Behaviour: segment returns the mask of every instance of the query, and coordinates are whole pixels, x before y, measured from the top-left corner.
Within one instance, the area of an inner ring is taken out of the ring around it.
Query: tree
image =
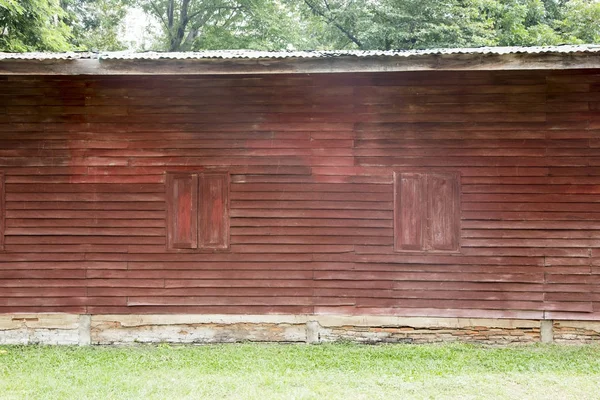
[[[481,12],[492,22],[494,34],[494,45],[511,46],[556,45],[566,42],[560,32],[555,27],[555,20],[561,12],[561,7],[559,3],[555,3],[551,0],[545,2],[541,0],[487,0],[481,3]]]
[[[310,12],[333,30],[333,32],[325,32],[324,38],[329,39],[334,48],[345,48],[352,47],[363,49],[369,47],[364,38],[362,32],[366,37],[366,33],[375,22],[371,13],[372,9],[368,2],[361,0],[304,0],[304,3]],[[313,24],[313,28],[317,28],[317,24]]]
[[[337,39],[336,43],[344,47],[353,47],[361,49],[413,49],[435,47],[478,46],[490,44],[490,23],[480,16],[479,5],[475,0],[385,0],[373,1],[351,0],[303,0],[308,9],[347,41]]]
[[[490,30],[491,22],[481,15],[478,2],[474,0],[423,0],[419,1],[395,0],[384,0],[381,7],[374,7],[373,13],[379,27],[369,30],[368,47],[388,50],[393,49],[413,49],[463,47],[477,47],[493,44],[493,38]]]
[[[247,49],[270,50],[297,49],[375,49],[388,50],[507,45],[551,45],[567,43],[600,43],[600,0],[108,0],[0,0],[0,51],[120,50],[127,47],[121,40],[122,22],[130,5],[136,5],[158,22],[162,32],[153,47],[160,50],[179,51],[210,49]]]
[[[71,43],[77,50],[103,50],[108,51],[123,50],[126,48],[125,44],[121,41],[119,32],[123,20],[127,12],[128,0],[61,0],[61,5],[66,14],[63,18],[66,24],[70,26],[72,30],[72,36]]]
[[[180,51],[191,50],[193,43],[206,27],[221,25],[225,27],[233,21],[241,18],[240,14],[243,10],[243,6],[234,0],[141,0],[137,3],[144,11],[159,20],[164,34],[164,49],[171,51]]]
[[[316,44],[309,33],[303,28],[304,24],[298,8],[278,1],[268,0],[255,0],[247,2],[239,2],[242,8],[236,17],[224,20],[215,19],[212,23],[205,25],[192,44],[192,49],[196,50],[203,49],[245,49],[268,50],[279,50],[303,48],[313,48]]]
[[[587,0],[573,0],[566,3],[564,7],[563,19],[558,24],[564,35],[567,39],[569,43],[600,43],[600,2]]]
[[[71,29],[63,20],[65,13],[57,0],[21,0],[17,2],[13,0],[0,0],[0,51],[16,52],[31,51],[65,51],[70,49]]]
[[[16,0],[0,0],[0,10],[4,9],[15,12],[21,12],[24,10],[23,9]]]
[[[307,10],[328,27],[330,47],[336,48],[382,49],[416,49],[438,47],[443,48],[452,47],[556,45],[566,43],[600,43],[600,3],[596,0],[402,0],[302,0]]]

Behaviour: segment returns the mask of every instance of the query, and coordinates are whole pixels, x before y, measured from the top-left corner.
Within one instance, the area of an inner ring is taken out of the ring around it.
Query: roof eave
[[[363,57],[347,56],[312,58],[251,58],[149,59],[0,59],[0,75],[209,75],[254,74],[327,73],[372,72],[416,71],[513,70],[600,69],[600,53],[581,52],[565,53],[551,53],[474,54],[433,54],[405,56],[369,56]]]

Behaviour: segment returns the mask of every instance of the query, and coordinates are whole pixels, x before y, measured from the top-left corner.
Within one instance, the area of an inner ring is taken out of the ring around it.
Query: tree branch
[[[169,0],[169,2],[167,6],[167,11],[168,27],[169,31],[172,29],[174,21],[174,0]]]
[[[350,40],[354,43],[361,49],[363,48],[362,42],[346,28],[332,18],[328,17],[325,13],[320,10],[312,3],[308,0],[304,0],[304,2],[311,10],[314,14],[326,20],[326,22],[333,25],[339,30]]]
[[[165,20],[162,14],[159,10],[154,1],[150,1],[150,4],[152,8],[158,17],[159,17],[166,29],[170,40],[171,34],[168,23]]]
[[[217,7],[216,10],[230,9],[231,10],[239,10],[243,8],[243,6],[226,6],[222,7]],[[206,11],[207,10],[203,8],[203,9],[197,11],[189,15],[188,18],[190,20],[194,19],[197,16],[201,13]]]

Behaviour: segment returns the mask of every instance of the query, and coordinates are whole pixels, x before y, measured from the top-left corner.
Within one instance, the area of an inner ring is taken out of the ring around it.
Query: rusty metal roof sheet
[[[85,52],[45,53],[41,52],[23,53],[0,53],[0,59],[23,60],[75,60],[88,59],[111,60],[148,60],[171,59],[185,60],[202,59],[274,59],[297,58],[324,58],[347,57],[414,57],[434,55],[448,55],[463,54],[468,55],[487,54],[492,55],[515,54],[543,54],[600,53],[600,45],[563,45],[561,46],[510,47],[451,48],[443,49],[409,50],[398,51],[360,50],[306,51],[279,51],[275,52],[248,50],[211,50],[195,52],[101,52],[97,53]]]

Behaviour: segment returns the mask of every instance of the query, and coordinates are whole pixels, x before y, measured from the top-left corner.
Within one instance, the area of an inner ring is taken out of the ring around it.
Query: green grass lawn
[[[348,399],[600,399],[600,346],[536,346],[501,348],[466,345],[388,345],[374,346],[343,344],[320,345],[232,344],[226,345],[194,346],[78,347],[0,346],[0,399]]]

